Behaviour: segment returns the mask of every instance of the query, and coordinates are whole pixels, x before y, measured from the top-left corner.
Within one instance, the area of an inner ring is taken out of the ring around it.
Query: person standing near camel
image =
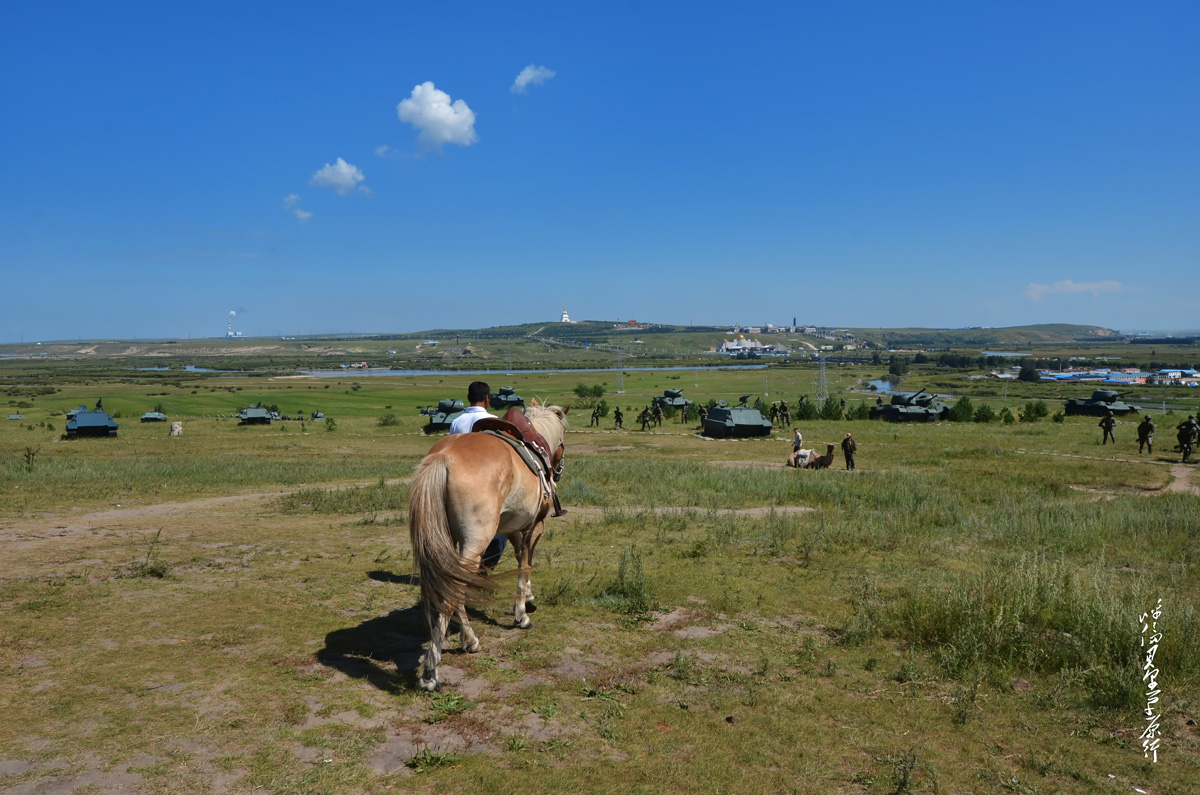
[[[847,433],[841,443],[841,447],[845,460],[846,470],[850,471],[855,469],[855,457],[857,446],[855,441],[850,433]]]

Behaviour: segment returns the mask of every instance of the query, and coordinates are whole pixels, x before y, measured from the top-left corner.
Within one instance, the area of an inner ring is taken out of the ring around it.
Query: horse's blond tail
[[[412,481],[409,510],[409,528],[413,558],[421,590],[424,614],[432,629],[440,614],[448,613],[464,603],[469,593],[492,589],[493,584],[486,578],[464,566],[455,546],[446,509],[447,465],[444,456],[433,456],[423,461]]]

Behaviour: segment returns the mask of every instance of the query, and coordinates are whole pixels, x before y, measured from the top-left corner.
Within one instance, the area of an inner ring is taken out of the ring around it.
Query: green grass
[[[859,472],[777,469],[791,448],[788,436],[716,443],[673,424],[653,433],[588,430],[578,419],[568,432],[562,497],[571,514],[549,522],[534,561],[535,629],[511,629],[511,553],[500,567],[500,596],[471,615],[482,653],[459,655],[452,637],[443,664],[456,672],[432,697],[416,690],[417,658],[424,631],[404,523],[408,477],[434,439],[420,435],[416,405],[466,390],[467,375],[323,385],[247,379],[245,403],[325,394],[339,428],[242,428],[216,418],[185,419],[184,437],[125,420],[117,439],[62,441],[36,424],[90,385],[33,397],[33,427],[0,424],[0,529],[7,547],[0,568],[0,714],[23,716],[0,726],[0,757],[36,766],[0,779],[0,789],[132,765],[145,791],[349,792],[502,790],[518,783],[542,791],[728,791],[1107,791],[1114,784],[1162,793],[1190,793],[1200,748],[1187,723],[1200,696],[1197,495],[1158,491],[1179,473],[1168,453],[1139,459],[1131,439],[1102,449],[1092,421],[902,426],[865,422],[806,422],[805,438],[817,443],[855,433]],[[1164,748],[1157,765],[1147,766],[1136,738],[1143,723],[1137,617],[1164,599],[1164,633],[1157,659],[1163,673]],[[762,385],[763,373],[684,373],[685,394],[731,397]],[[635,406],[679,381],[661,373],[626,377],[626,401]],[[512,378],[522,393],[566,394],[583,375]],[[137,408],[164,387],[116,381],[104,402]],[[772,396],[812,388],[812,370],[770,375]],[[180,401],[228,400],[185,383]]]

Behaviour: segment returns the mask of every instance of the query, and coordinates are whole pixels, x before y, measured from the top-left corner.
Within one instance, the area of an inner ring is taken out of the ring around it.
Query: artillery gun
[[[518,406],[524,409],[525,405],[523,398],[515,393],[515,388],[510,386],[499,387],[498,392],[490,396],[490,404],[491,408],[499,410],[506,410]]]
[[[420,409],[420,415],[430,417],[424,429],[425,434],[448,430],[452,422],[463,413],[465,407],[463,401],[459,399],[441,399],[436,407],[425,407]]]
[[[770,435],[774,425],[763,416],[759,410],[742,405],[735,407],[726,406],[723,401],[709,411],[703,422],[703,435],[715,438],[739,438]]]
[[[69,439],[84,436],[105,436],[116,437],[119,426],[101,407],[102,399],[97,401],[95,409],[89,411],[85,405],[81,405],[67,413],[66,434]]]
[[[1065,415],[1079,415],[1102,416],[1111,411],[1114,415],[1120,414],[1136,413],[1142,411],[1139,407],[1125,402],[1119,399],[1130,392],[1118,392],[1108,389],[1095,389],[1090,398],[1069,398],[1065,404]]]
[[[951,410],[951,405],[937,400],[933,394],[926,394],[924,388],[914,394],[894,394],[889,404],[873,406],[870,410],[869,418],[893,422],[931,422],[946,418]]]

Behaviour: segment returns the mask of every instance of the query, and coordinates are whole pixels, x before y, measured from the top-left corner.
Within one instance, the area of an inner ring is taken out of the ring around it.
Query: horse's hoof
[[[427,679],[423,678],[419,680],[420,688],[428,692],[432,692],[440,690],[440,682],[435,679]]]
[[[532,622],[527,616],[521,621],[516,623],[516,627],[522,629],[530,629],[534,626]]]
[[[474,654],[480,650],[481,646],[480,642],[477,640],[468,646],[465,646],[464,649],[467,653]]]
[[[536,612],[537,608],[536,604],[532,601],[527,601],[525,604],[525,609],[527,613]]]

